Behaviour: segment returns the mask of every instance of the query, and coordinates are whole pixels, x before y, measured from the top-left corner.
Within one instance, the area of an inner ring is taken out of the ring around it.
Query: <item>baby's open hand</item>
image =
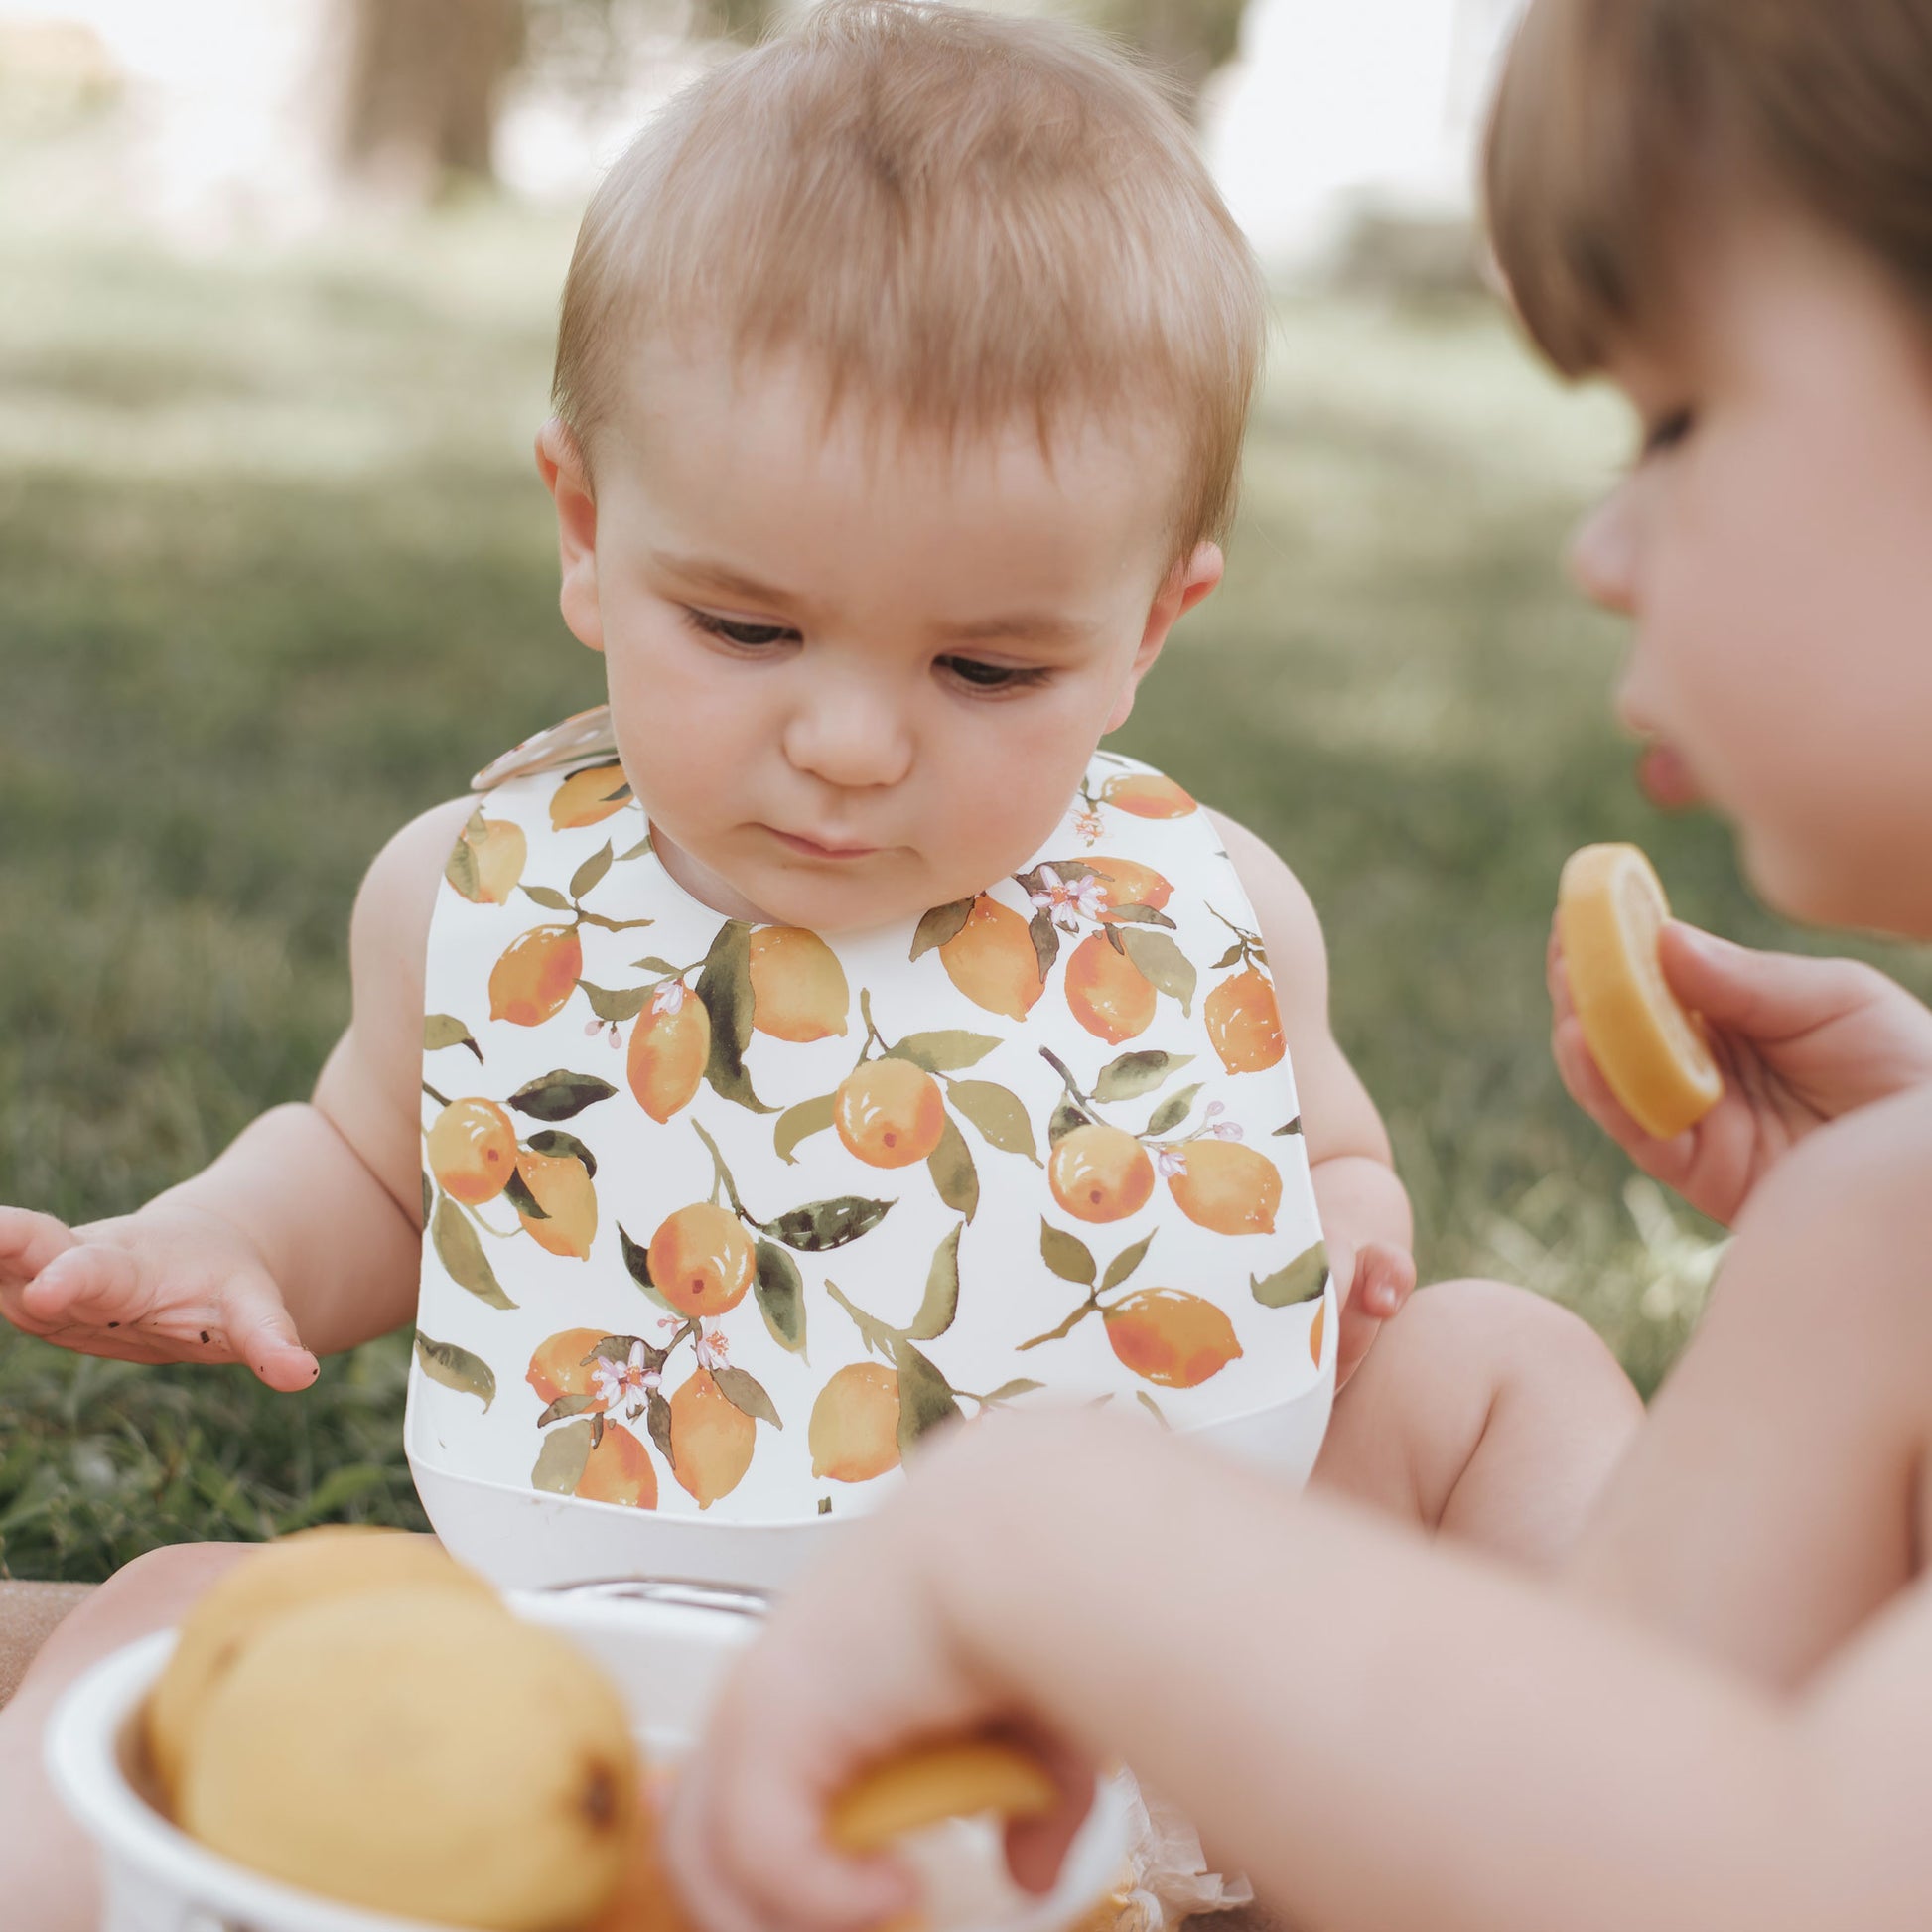
[[[245,1362],[266,1385],[286,1393],[307,1388],[316,1380],[319,1364],[299,1340],[282,1297],[256,1249],[239,1230],[208,1210],[163,1199],[132,1215],[70,1228],[50,1215],[0,1206],[0,1311],[15,1327],[76,1351],[140,1362]]]
[[[1340,1295],[1336,1376],[1337,1392],[1343,1387],[1367,1354],[1385,1322],[1400,1312],[1416,1286],[1417,1272],[1413,1255],[1389,1243],[1369,1240],[1350,1255],[1331,1240],[1330,1250],[1336,1285]]]
[[[1591,1055],[1572,1001],[1560,943],[1553,929],[1548,956],[1555,1060],[1569,1093],[1644,1169],[1713,1219],[1729,1225],[1768,1169],[1804,1135],[1837,1117],[1932,1078],[1932,1013],[1877,970],[1857,962],[1753,951],[1672,920],[1663,928],[1659,955],[1666,979],[1683,1004],[1703,1017],[1708,1043],[1725,1078],[1723,1098],[1697,1126],[1667,1142],[1646,1134],[1615,1099]]]

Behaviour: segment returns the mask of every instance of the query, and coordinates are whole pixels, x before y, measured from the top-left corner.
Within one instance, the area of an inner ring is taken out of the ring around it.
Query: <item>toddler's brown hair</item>
[[[1697,241],[1689,226],[1726,193],[1767,189],[1865,249],[1932,315],[1932,0],[1533,0],[1512,49],[1490,126],[1486,163],[1488,212],[1495,253],[1527,328],[1556,364],[1574,376],[1600,367],[1619,342],[1672,323],[1672,268]]]
[[[1227,528],[1265,337],[1266,301],[1257,266],[1179,116],[1123,52],[1073,27],[907,0],[830,0],[780,36],[724,64],[673,101],[612,170],[587,210],[564,292],[553,402],[592,463],[597,439],[621,406],[625,350],[644,341],[722,342],[735,357],[800,350],[825,379],[828,410],[855,396],[910,428],[957,437],[1027,422],[1046,446],[1061,425],[1152,412],[1180,431],[1185,457],[1175,483],[1174,539],[1178,555]]]

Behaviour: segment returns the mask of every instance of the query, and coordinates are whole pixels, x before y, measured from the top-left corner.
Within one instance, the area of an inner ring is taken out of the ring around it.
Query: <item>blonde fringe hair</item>
[[[564,291],[553,403],[587,453],[621,407],[627,352],[646,340],[723,345],[736,359],[801,350],[824,379],[828,410],[855,396],[911,430],[958,438],[1025,421],[1046,446],[1061,425],[1152,412],[1181,429],[1186,456],[1175,482],[1177,550],[1225,533],[1236,493],[1241,448],[1265,342],[1266,295],[1251,251],[1218,196],[1186,126],[1146,75],[1106,41],[1060,24],[994,16],[913,0],[830,0],[790,30],[718,68],[672,102],[610,172],[587,209]]]
[[[1766,190],[1870,252],[1932,316],[1932,0],[1533,0],[1511,52],[1489,130],[1485,171],[1490,231],[1499,263],[1526,327],[1554,363],[1573,376],[1599,368],[1620,344],[1674,325],[1678,278],[1698,228],[1743,189]]]

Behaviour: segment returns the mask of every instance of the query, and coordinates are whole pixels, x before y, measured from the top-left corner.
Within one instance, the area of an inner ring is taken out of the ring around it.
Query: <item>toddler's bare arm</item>
[[[18,1326],[71,1348],[142,1361],[244,1361],[270,1386],[295,1390],[314,1380],[316,1354],[347,1347],[406,1320],[417,1279],[420,1221],[418,1137],[423,968],[429,920],[443,864],[470,807],[460,799],[424,815],[395,836],[373,863],[358,897],[351,932],[353,1020],[325,1066],[311,1103],[279,1106],[252,1123],[211,1166],[131,1214],[70,1229],[49,1215],[0,1207],[0,1311]]]

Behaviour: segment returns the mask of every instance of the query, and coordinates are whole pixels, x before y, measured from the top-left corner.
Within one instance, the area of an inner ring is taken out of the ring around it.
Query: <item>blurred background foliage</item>
[[[599,668],[557,618],[554,534],[528,452],[545,404],[556,293],[575,227],[571,212],[448,191],[443,155],[430,208],[265,247],[182,247],[106,222],[38,218],[30,196],[0,207],[0,1197],[77,1221],[127,1211],[206,1162],[264,1106],[304,1095],[346,1016],[345,919],[357,880],[381,841],[509,743],[600,698]],[[1641,1179],[1563,1098],[1548,1061],[1541,962],[1560,861],[1586,839],[1635,838],[1652,850],[1684,912],[1746,941],[1813,945],[1753,907],[1721,827],[1648,809],[1606,712],[1618,634],[1565,587],[1557,557],[1571,521],[1613,476],[1629,437],[1615,405],[1552,387],[1477,290],[1404,288],[1398,276],[1373,296],[1307,290],[1284,298],[1227,586],[1184,625],[1121,740],[1271,839],[1305,880],[1327,925],[1337,1032],[1386,1112],[1417,1210],[1424,1277],[1499,1273],[1579,1308],[1650,1389],[1695,1319],[1719,1250],[1714,1233]],[[405,1335],[332,1362],[305,1396],[271,1397],[238,1370],[142,1369],[73,1356],[0,1330],[0,1575],[88,1579],[167,1539],[255,1537],[328,1516],[421,1523],[399,1447]],[[597,35],[625,25],[621,0],[526,0],[515,59],[596,60]],[[714,31],[753,32],[759,8],[715,0]],[[1917,989],[1932,990],[1923,957],[1873,950]],[[1133,21],[1216,13],[1149,2]]]

